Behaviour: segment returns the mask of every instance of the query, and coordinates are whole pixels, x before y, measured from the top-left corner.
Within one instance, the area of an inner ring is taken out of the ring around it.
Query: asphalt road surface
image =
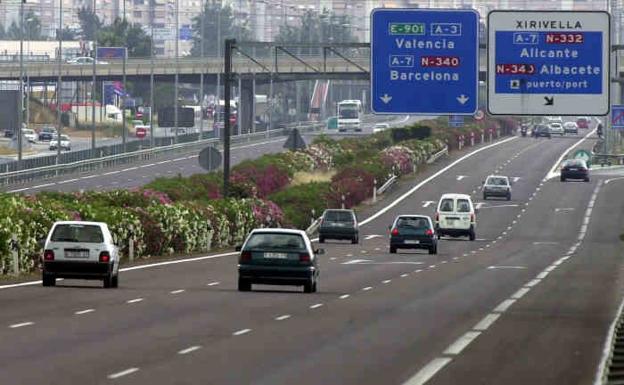
[[[561,182],[552,171],[563,153],[581,137],[551,139],[512,138],[458,153],[432,166],[409,183],[403,182],[375,206],[367,207],[358,214],[363,221],[359,245],[329,241],[321,258],[321,279],[318,294],[304,294],[297,288],[256,285],[249,294],[236,291],[236,253],[216,254],[197,259],[126,269],[120,276],[120,289],[104,290],[98,282],[64,280],[54,288],[44,288],[37,284],[0,289],[0,371],[3,384],[380,384],[590,384],[594,380],[609,327],[617,309],[624,284],[619,236],[624,225],[623,174],[596,171],[590,182]],[[479,207],[476,242],[461,238],[440,240],[438,256],[416,251],[388,254],[387,227],[397,214],[409,213],[433,214],[434,202],[445,192],[469,193]],[[512,201],[482,200],[479,188],[487,174],[505,174],[515,179]],[[594,140],[590,138],[577,147],[589,148]]]

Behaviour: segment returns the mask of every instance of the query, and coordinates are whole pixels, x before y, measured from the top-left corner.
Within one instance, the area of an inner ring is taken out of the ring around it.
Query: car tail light
[[[392,229],[391,234],[395,236],[399,235],[399,230],[397,228],[393,228],[395,229]]]
[[[429,236],[433,236],[434,233],[432,229],[428,229],[425,231],[425,235]]]
[[[45,250],[44,253],[44,260],[47,261],[54,261],[55,257],[54,252],[53,250]]]
[[[110,253],[107,251],[101,251],[99,255],[99,262],[107,263],[110,262]]]
[[[302,262],[310,262],[311,260],[310,255],[307,253],[301,253],[299,257],[299,261]]]
[[[252,258],[252,253],[249,251],[242,251],[240,257],[240,261],[250,261]]]

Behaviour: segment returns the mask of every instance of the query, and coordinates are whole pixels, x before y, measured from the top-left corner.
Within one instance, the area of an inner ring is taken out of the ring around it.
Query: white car
[[[574,134],[578,134],[578,126],[576,122],[567,122],[563,124],[564,133],[567,134],[569,133]]]
[[[22,130],[22,134],[24,138],[25,138],[31,143],[35,143],[37,139],[37,135],[35,131],[33,129],[23,128]]]
[[[490,197],[499,197],[506,198],[507,201],[511,200],[511,194],[512,190],[511,185],[512,184],[510,180],[507,176],[497,175],[490,175],[483,183],[483,199],[486,200]]]
[[[61,135],[60,144],[60,146],[61,150],[65,150],[70,151],[71,149],[71,142],[68,136],[66,135]],[[57,146],[59,145],[59,141],[57,136],[54,136],[52,140],[50,141],[49,146],[49,150],[57,150]]]
[[[443,235],[448,235],[453,237],[468,236],[471,241],[476,240],[476,211],[469,195],[463,194],[444,194],[440,199],[437,206],[435,217],[436,232],[439,238]]]
[[[563,136],[565,132],[562,124],[558,122],[552,122],[549,124],[549,128],[551,135],[555,135],[555,134]]]
[[[107,224],[99,222],[67,221],[61,221],[54,223],[46,239],[44,247],[42,280],[43,286],[55,286],[57,278],[83,279],[102,280],[105,288],[118,288],[119,260],[119,254],[118,249],[115,245]]]
[[[376,123],[374,126],[373,131],[374,133],[379,132],[386,130],[390,128],[390,125],[387,123]]]
[[[94,59],[91,57],[78,57],[67,60],[67,64],[78,65],[92,65]],[[102,65],[108,64],[107,62],[99,60],[98,61],[97,59],[96,64],[104,64]]]

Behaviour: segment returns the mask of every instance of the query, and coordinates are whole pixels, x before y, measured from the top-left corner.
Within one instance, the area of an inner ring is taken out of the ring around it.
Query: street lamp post
[[[22,168],[23,145],[22,134],[23,136],[22,128],[24,116],[24,68],[23,57],[24,23],[24,6],[25,0],[22,0],[20,4],[20,68],[19,73],[20,71],[19,88],[18,86],[19,94],[17,129],[18,165],[18,169]]]
[[[93,52],[92,73],[91,106],[92,111],[91,112],[91,142],[92,158],[96,158],[96,114],[95,110],[96,98],[95,94],[96,86],[96,73],[97,51],[97,21],[94,26]],[[94,0],[92,5],[93,9],[93,15],[96,15],[96,7],[98,1]]]
[[[204,89],[204,71],[202,68],[200,75],[200,94],[199,98],[200,110],[200,134],[198,138],[199,140],[203,139],[204,129],[204,115],[203,111]],[[204,51],[204,32],[205,14],[205,2],[202,0],[202,12],[200,16],[200,55],[203,65]]]
[[[59,0],[59,27],[57,35],[58,41],[58,69],[57,88],[56,92],[57,100],[57,125],[58,123],[57,132],[57,156],[56,163],[60,165],[61,155],[61,145],[62,123],[62,116],[61,112],[62,98],[61,96],[62,92],[62,41],[63,15],[63,0]]]
[[[179,96],[179,92],[178,88],[179,84],[179,0],[176,0],[175,3],[176,8],[175,11],[175,27],[176,31],[175,36],[175,67],[176,65],[175,73],[174,96],[174,127],[175,133],[174,142],[177,143],[178,141],[178,118],[179,120],[178,111],[179,102],[178,100]]]

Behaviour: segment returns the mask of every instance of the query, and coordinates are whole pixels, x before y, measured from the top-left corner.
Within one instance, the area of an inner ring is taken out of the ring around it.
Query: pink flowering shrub
[[[341,207],[343,194],[345,198],[344,202],[346,208],[351,208],[362,202],[372,195],[373,186],[375,177],[371,172],[357,166],[353,166],[344,169],[332,177],[332,179],[328,196],[330,207]]]
[[[407,174],[412,172],[415,158],[414,152],[407,147],[399,146],[393,146],[383,150],[381,154],[381,159],[385,166],[391,168],[394,166],[396,172],[400,175]]]

